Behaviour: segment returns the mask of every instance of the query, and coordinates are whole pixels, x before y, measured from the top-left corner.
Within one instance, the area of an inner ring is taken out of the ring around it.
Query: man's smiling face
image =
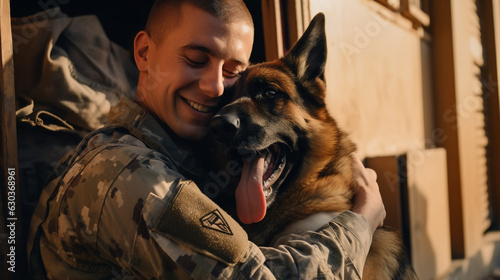
[[[138,63],[139,70],[143,73],[144,80],[140,80],[138,92],[138,101],[163,121],[179,136],[186,139],[197,140],[203,138],[208,132],[208,124],[218,107],[220,98],[225,88],[234,84],[238,78],[240,72],[246,69],[250,57],[253,41],[253,27],[236,19],[228,22],[223,21],[207,12],[188,4],[182,4],[180,9],[179,22],[160,40],[153,40],[147,33],[143,34],[148,43],[148,47],[141,54],[146,60],[145,64]]]

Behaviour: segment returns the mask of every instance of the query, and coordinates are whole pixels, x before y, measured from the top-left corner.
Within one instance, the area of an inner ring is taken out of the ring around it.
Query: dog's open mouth
[[[272,190],[272,186],[280,176],[284,168],[286,161],[286,154],[281,152],[280,148],[277,144],[273,144],[269,149],[264,152],[265,154],[264,168],[265,172],[263,178],[263,188],[265,197],[267,197],[271,194]]]
[[[238,185],[235,193],[238,217],[240,221],[246,224],[256,223],[263,219],[266,213],[267,203],[267,199],[273,191],[272,185],[280,178],[286,164],[286,154],[278,144],[273,144],[268,148],[253,154],[244,159],[240,182]]]

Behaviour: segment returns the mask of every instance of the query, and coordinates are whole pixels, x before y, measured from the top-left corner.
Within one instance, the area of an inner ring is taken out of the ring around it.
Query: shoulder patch
[[[234,219],[200,191],[196,185],[191,181],[181,181],[177,192],[170,202],[165,205],[163,211],[159,216],[151,230],[163,235],[177,242],[186,243],[194,250],[214,258],[227,264],[233,265],[241,261],[246,256],[249,246],[248,235]]]
[[[216,209],[203,216],[200,220],[200,221],[203,227],[215,230],[229,235],[233,235],[231,229],[226,221],[220,212]]]

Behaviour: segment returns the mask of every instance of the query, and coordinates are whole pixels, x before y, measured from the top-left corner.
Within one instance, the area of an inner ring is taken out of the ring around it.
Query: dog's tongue
[[[235,192],[237,212],[239,220],[246,224],[256,223],[262,220],[266,213],[266,202],[262,186],[263,182],[265,154],[258,155],[252,160],[244,160],[242,172],[240,181]]]

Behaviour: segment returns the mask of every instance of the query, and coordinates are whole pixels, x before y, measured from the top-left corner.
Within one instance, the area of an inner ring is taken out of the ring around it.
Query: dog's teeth
[[[264,170],[267,170],[272,163],[272,154],[270,152],[266,152],[266,156],[264,162]]]
[[[264,187],[271,187],[269,186],[270,182],[276,181],[275,180],[277,176],[277,174],[276,173],[272,173],[274,174],[270,174],[272,175],[264,181]]]
[[[265,189],[264,192],[264,196],[267,197],[271,194],[272,190],[272,188],[267,188],[269,189]]]

